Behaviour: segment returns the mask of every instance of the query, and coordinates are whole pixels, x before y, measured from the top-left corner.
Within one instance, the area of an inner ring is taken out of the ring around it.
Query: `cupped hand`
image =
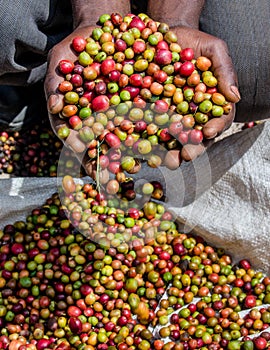
[[[77,55],[72,50],[70,46],[73,38],[77,36],[89,37],[92,31],[93,27],[85,27],[77,29],[70,35],[61,42],[53,47],[48,56],[48,68],[45,83],[45,91],[50,121],[53,129],[57,133],[58,129],[64,125],[70,129],[70,135],[65,139],[64,144],[73,150],[82,164],[88,174],[94,178],[96,178],[97,166],[95,161],[90,161],[86,153],[85,144],[80,140],[78,132],[71,128],[68,123],[63,119],[59,118],[59,113],[62,109],[64,105],[64,95],[58,92],[58,85],[64,80],[62,75],[59,74],[57,69],[59,62],[63,59],[67,59],[73,61],[77,60]],[[234,103],[238,102],[240,98],[237,86],[237,77],[229,53],[226,43],[220,39],[195,29],[184,27],[171,28],[177,35],[179,44],[183,48],[192,47],[196,57],[205,56],[212,60],[212,65],[211,69],[218,80],[218,89],[225,97],[227,101]],[[192,160],[202,153],[214,142],[214,138],[219,135],[231,125],[234,119],[235,109],[234,107],[231,112],[218,118],[213,118],[203,126],[204,141],[202,144],[196,145],[188,144],[183,147],[179,158],[188,161]],[[99,176],[101,182],[107,182],[109,176],[106,168]]]
[[[186,161],[192,160],[202,153],[214,142],[214,138],[230,127],[234,119],[235,113],[235,105],[240,99],[240,95],[238,89],[237,75],[226,44],[223,40],[198,30],[186,27],[176,27],[170,29],[175,32],[178,38],[178,42],[182,49],[187,48],[193,48],[195,56],[195,58],[202,56],[208,57],[212,62],[211,70],[218,81],[218,89],[225,97],[227,101],[232,103],[233,105],[232,111],[217,118],[213,118],[206,123],[203,128],[203,132],[205,141],[201,144],[197,145],[188,144],[183,147],[181,153],[181,158]]]
[[[66,59],[73,62],[77,60],[77,55],[71,48],[71,44],[74,37],[79,36],[86,38],[92,34],[93,27],[86,27],[82,28],[78,28],[71,34],[58,44],[53,47],[48,56],[48,66],[44,85],[45,93],[47,100],[47,107],[50,121],[52,128],[57,136],[57,132],[62,126],[67,126],[70,130],[69,136],[62,142],[74,152],[88,174],[94,179],[96,179],[97,167],[96,161],[90,161],[87,155],[85,143],[80,140],[78,131],[72,129],[67,121],[59,117],[59,113],[63,109],[64,103],[64,95],[58,91],[59,84],[64,80],[63,75],[59,74],[57,66],[61,60]],[[107,182],[109,175],[106,169],[99,172],[99,181],[103,183]]]

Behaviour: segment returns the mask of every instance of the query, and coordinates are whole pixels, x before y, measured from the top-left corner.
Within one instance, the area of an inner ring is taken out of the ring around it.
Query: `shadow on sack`
[[[161,170],[166,183],[165,186],[166,190],[167,206],[181,208],[189,205],[198,199],[201,195],[207,191],[226,174],[239,162],[241,162],[243,156],[249,157],[251,162],[251,168],[245,171],[252,170],[252,164],[256,168],[257,157],[263,157],[263,151],[260,155],[255,155],[258,149],[263,150],[264,145],[269,144],[269,123],[266,122],[258,125],[255,127],[241,131],[213,144],[206,152],[191,162],[186,162],[182,163],[179,169],[172,171],[165,169]],[[264,154],[269,154],[266,150]]]

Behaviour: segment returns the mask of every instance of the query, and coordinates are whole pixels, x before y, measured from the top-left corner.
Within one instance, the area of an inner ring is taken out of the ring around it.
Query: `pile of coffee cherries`
[[[231,111],[232,106],[218,90],[217,86],[218,82],[211,70],[211,61],[206,57],[194,57],[193,48],[181,48],[176,35],[167,24],[156,22],[144,14],[122,16],[116,13],[102,15],[99,19],[100,26],[95,28],[90,37],[75,37],[71,44],[71,49],[77,56],[77,60],[73,62],[67,59],[60,60],[58,67],[59,74],[65,78],[58,86],[58,91],[64,95],[64,106],[58,116],[67,121],[67,125],[59,129],[58,134],[61,139],[68,137],[71,128],[77,130],[80,138],[85,144],[85,149],[90,159],[96,159],[98,154],[102,155],[102,167],[115,174],[122,170],[132,173],[140,171],[140,161],[146,161],[150,167],[158,167],[164,165],[174,170],[181,162],[180,151],[184,144],[200,144],[203,140],[203,126],[212,118],[217,118]],[[174,157],[168,157],[168,150],[178,151]]]
[[[14,171],[12,161],[12,154],[14,153],[15,149],[15,140],[13,136],[6,132],[2,131],[1,133],[0,131],[0,174],[5,173],[11,174]]]
[[[179,232],[171,214],[160,204],[149,201],[142,209],[118,207],[107,198],[100,196],[93,183],[76,183],[71,177],[63,177],[63,194],[53,194],[42,207],[34,209],[25,220],[6,225],[0,233],[0,348],[13,350],[76,349],[95,350],[143,350],[154,349],[158,350],[221,349],[268,349],[270,334],[268,330],[270,319],[270,278],[253,269],[247,259],[234,264],[230,256],[220,248],[214,248],[200,237]]]
[[[52,130],[48,122],[44,121],[38,125],[32,126],[29,130],[25,130],[13,132],[0,131],[0,174],[8,174],[11,176],[34,177],[56,177],[59,169],[64,173],[67,172],[71,173],[71,170],[74,170],[74,176],[81,173],[79,163],[71,151],[63,150],[63,146],[61,141],[57,137]],[[62,151],[65,153],[61,157],[59,165],[59,158]]]

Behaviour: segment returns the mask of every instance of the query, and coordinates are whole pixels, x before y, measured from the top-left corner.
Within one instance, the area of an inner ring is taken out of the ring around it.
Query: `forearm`
[[[74,28],[85,26],[95,26],[98,19],[102,14],[107,13],[119,12],[123,16],[130,13],[130,2],[127,0],[102,0],[98,1],[76,0],[72,0],[73,17],[74,23]]]
[[[199,24],[199,19],[205,0],[150,0],[148,2],[148,15],[156,21],[163,22],[167,23],[170,27],[181,26],[185,26],[195,28],[197,29]]]

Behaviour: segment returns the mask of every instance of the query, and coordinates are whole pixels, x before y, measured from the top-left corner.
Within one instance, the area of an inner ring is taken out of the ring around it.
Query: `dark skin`
[[[221,40],[198,30],[199,18],[204,2],[201,0],[170,0],[166,1],[156,0],[149,0],[148,5],[148,15],[155,20],[169,24],[171,29],[177,34],[181,47],[192,47],[195,52],[195,58],[202,55],[211,59],[213,64],[212,69],[219,82],[218,88],[224,95],[228,101],[235,103],[239,101],[240,97],[237,87],[237,78],[228,50],[227,45]],[[97,2],[93,1],[89,2],[73,0],[74,32],[53,48],[50,53],[48,59],[48,69],[45,81],[45,90],[50,121],[55,133],[63,124],[69,124],[57,117],[58,113],[62,110],[64,104],[63,95],[57,93],[57,87],[63,79],[60,75],[56,74],[58,62],[62,59],[67,59],[74,61],[76,57],[70,49],[70,43],[75,36],[89,37],[93,29],[96,25],[96,19],[106,11],[107,13],[118,12],[122,14],[130,13],[130,9],[129,2],[125,0],[116,0]],[[208,140],[202,145],[186,145],[181,152],[181,158],[187,161],[193,160],[200,154],[212,143],[214,138],[228,128],[234,120],[234,107],[232,112],[219,118],[215,118],[206,123],[203,129],[204,136]],[[96,165],[95,161],[90,162],[84,157],[85,145],[79,138],[77,131],[70,129],[70,134],[65,141],[65,145],[69,147],[75,152],[85,168],[88,174],[94,178],[96,174]],[[104,183],[108,181],[108,171],[104,170],[100,175],[100,181]]]

